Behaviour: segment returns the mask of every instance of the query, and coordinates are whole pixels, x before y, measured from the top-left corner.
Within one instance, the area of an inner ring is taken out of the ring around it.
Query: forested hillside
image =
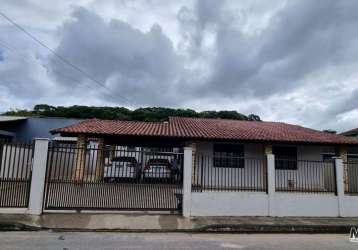
[[[24,116],[60,117],[69,118],[82,118],[84,119],[88,118],[111,119],[129,120],[138,121],[163,121],[167,120],[169,116],[191,117],[206,118],[216,118],[242,120],[251,120],[260,121],[260,117],[254,114],[246,115],[240,113],[236,111],[207,111],[199,112],[189,109],[178,109],[158,107],[154,107],[140,108],[132,110],[122,107],[104,107],[82,106],[71,106],[67,107],[59,106],[52,106],[44,104],[39,104],[34,106],[33,110],[12,110],[4,113],[3,115]]]

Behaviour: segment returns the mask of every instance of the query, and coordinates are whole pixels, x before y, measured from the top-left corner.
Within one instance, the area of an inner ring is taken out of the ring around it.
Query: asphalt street
[[[322,234],[263,234],[199,234],[177,233],[116,233],[94,232],[51,232],[44,231],[40,232],[0,232],[0,249],[5,250],[10,249],[14,250],[19,249],[24,250],[37,249],[68,250],[87,249],[85,250],[98,249],[108,250],[112,249],[156,249],[154,250],[165,249],[263,249],[267,250],[276,249],[284,250],[289,249],[338,249],[342,250],[349,249],[358,249],[358,243],[351,243],[348,239],[348,235]]]

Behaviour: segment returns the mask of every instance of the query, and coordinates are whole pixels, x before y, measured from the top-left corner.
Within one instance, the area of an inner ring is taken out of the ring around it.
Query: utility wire
[[[22,55],[13,47],[4,41],[0,39],[0,45],[2,45],[4,49],[5,47],[11,54],[12,52],[15,56],[17,55],[23,62],[28,63],[33,63],[34,61],[34,59],[29,57],[26,55]],[[82,83],[73,78],[70,77],[58,71],[51,69],[50,69],[45,65],[43,65],[44,69],[45,67],[47,71],[51,71],[61,75],[62,76],[68,79],[81,85]],[[85,82],[84,86],[91,90],[94,90],[86,83]],[[2,80],[0,82],[10,85],[10,83]],[[106,94],[105,92],[104,94]]]
[[[107,88],[105,84],[102,83],[94,78],[88,73],[65,58],[49,47],[48,46],[33,35],[24,28],[18,24],[9,17],[2,12],[0,10],[0,15],[12,24],[18,29],[24,33],[40,45],[48,50],[61,61],[66,64],[68,65],[98,85],[106,89],[111,93],[112,91],[111,89]],[[128,103],[126,104],[130,104],[129,100],[125,97],[121,95],[117,95]]]
[[[34,61],[34,59],[25,54],[22,53],[18,51],[18,49],[8,43],[3,40],[0,39],[0,44],[5,48],[11,53],[13,53],[16,57],[16,55],[23,61],[29,63],[33,63]],[[45,65],[43,65],[44,69],[45,67],[47,71],[51,71],[63,77],[68,79],[73,82],[77,83],[79,85],[85,84],[83,85],[92,91],[94,89],[90,87],[93,86],[88,84],[90,83],[85,82],[83,83],[57,70],[51,69]],[[103,94],[107,95],[113,99],[114,98],[115,100],[117,99],[112,96],[105,92],[103,92]]]

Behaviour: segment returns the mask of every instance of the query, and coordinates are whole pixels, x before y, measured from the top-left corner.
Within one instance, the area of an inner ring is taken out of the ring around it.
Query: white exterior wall
[[[197,166],[194,166],[195,175],[194,182],[201,183],[208,187],[214,187],[224,182],[220,178],[225,178],[225,183],[228,187],[235,188],[265,188],[266,184],[264,154],[264,144],[244,143],[244,149],[245,163],[245,168],[213,168],[212,157],[204,158],[204,162],[202,165],[200,157],[197,162]],[[305,145],[297,147],[297,157],[298,161],[296,170],[276,170],[276,186],[282,189],[310,187],[318,191],[324,191],[328,186],[332,185],[332,179],[334,176],[334,168],[324,167],[319,163],[310,162],[309,164],[299,160],[317,161],[322,161],[322,154],[325,148],[321,146],[313,146]],[[202,155],[213,156],[213,151],[214,143],[210,142],[201,142],[197,144],[197,155]],[[258,178],[253,179],[254,175]],[[258,159],[264,159],[262,162]]]
[[[269,194],[262,192],[252,192],[242,191],[238,192],[226,191],[222,191],[218,192],[205,190],[202,192],[193,192],[191,204],[191,216],[276,216],[280,217],[285,216],[305,216],[309,217],[322,216],[332,217],[345,216],[358,216],[358,197],[343,195],[343,203],[334,193],[318,194],[311,194],[296,192],[278,192],[274,189],[270,189],[274,191]],[[298,160],[322,161],[323,147],[315,146],[297,146]],[[305,169],[304,163],[299,163],[297,170],[277,170],[272,169],[271,171],[281,173],[280,178],[281,186],[287,185],[289,181],[283,177],[290,177],[289,172],[295,171],[296,176],[307,177],[307,173]],[[310,166],[312,171],[315,173],[316,179],[309,183],[306,178],[306,184],[315,184],[317,188],[323,189],[327,180],[327,173],[318,166]],[[263,157],[263,146],[258,144],[244,144],[245,152],[245,157]],[[213,153],[213,143],[197,143],[197,150],[198,154],[202,153],[207,154]],[[301,184],[300,179],[294,179],[297,184]],[[250,168],[253,166],[245,165],[245,167]],[[208,167],[212,167],[212,162]],[[246,174],[251,174],[248,170]],[[226,171],[222,169],[219,171]]]
[[[194,182],[200,183],[209,188],[214,188],[217,186],[221,186],[225,183],[226,188],[245,188],[249,189],[254,187],[263,189],[266,187],[265,168],[265,156],[263,153],[263,145],[257,144],[244,144],[245,156],[245,168],[213,168],[213,148],[214,144],[210,142],[205,142],[203,143],[197,143],[197,149],[196,154],[199,156],[204,154],[203,163],[201,156],[196,160],[197,164],[194,168],[195,174]],[[254,175],[258,178],[253,179]]]
[[[257,192],[210,192],[196,193],[192,193],[191,206],[192,204],[191,212],[191,216],[268,216],[268,197],[265,193]]]
[[[326,217],[339,217],[338,197],[333,194],[315,194],[293,193],[284,193],[276,192],[273,198],[274,207],[272,215],[275,216],[306,216],[313,217],[317,216]]]
[[[313,194],[291,193],[275,193],[272,198],[271,205],[269,209],[269,197],[266,193],[260,192],[207,192],[197,193],[193,192],[191,203],[191,216],[268,216],[287,217],[291,216],[314,217],[334,217],[343,216],[347,217],[354,216],[358,216],[358,197],[351,197],[345,196],[344,209],[343,214],[339,214],[338,197],[331,194]]]
[[[276,186],[283,188],[301,188],[309,186],[311,190],[312,188],[318,191],[324,191],[326,187],[330,185],[333,177],[334,177],[334,164],[331,168],[327,167],[322,167],[322,164],[320,163],[309,162],[308,164],[304,161],[322,161],[322,155],[324,147],[320,146],[311,146],[308,145],[304,146],[297,146],[297,157],[298,161],[296,170],[277,170],[276,174],[280,173],[276,177]],[[328,162],[325,166],[329,166]]]
[[[342,211],[342,216],[349,217],[357,217],[358,215],[358,196],[343,195],[345,196],[342,198],[343,202]]]
[[[262,157],[264,156],[264,152],[263,145],[261,144],[250,143],[246,143],[244,144],[237,144],[240,145],[244,145],[245,155],[245,157],[251,158]],[[202,154],[211,155],[213,154],[214,143],[212,142],[199,142],[197,143],[196,144],[196,151],[198,154]]]

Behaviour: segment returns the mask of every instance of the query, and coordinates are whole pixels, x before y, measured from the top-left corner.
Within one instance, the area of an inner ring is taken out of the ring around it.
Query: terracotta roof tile
[[[53,133],[60,133],[70,135],[74,135],[82,133],[90,135],[126,135],[149,136],[172,137],[180,138],[201,139],[224,140],[259,141],[310,143],[337,144],[358,144],[358,140],[339,135],[327,133],[295,125],[277,122],[240,121],[236,120],[216,119],[186,118],[180,117],[171,117],[168,122],[144,122],[126,121],[104,120],[93,119],[80,122],[80,123],[51,131]]]

